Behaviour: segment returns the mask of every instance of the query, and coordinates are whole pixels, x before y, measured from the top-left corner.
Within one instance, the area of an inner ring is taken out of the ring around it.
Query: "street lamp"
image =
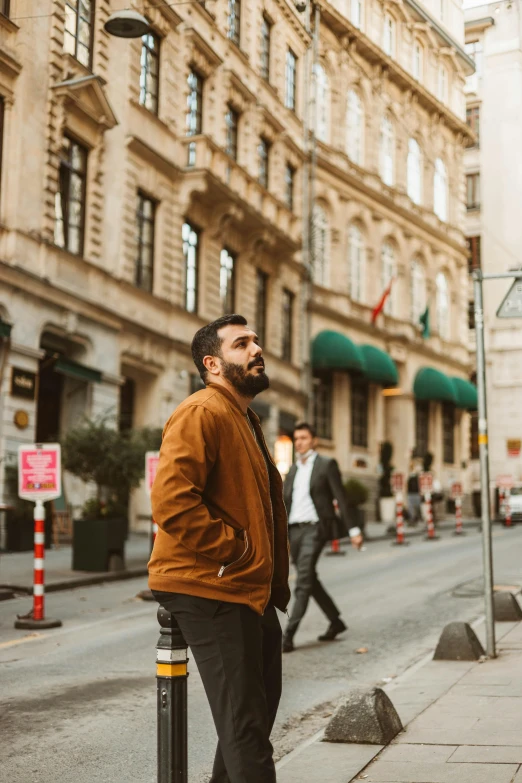
[[[105,31],[113,36],[123,38],[140,38],[150,30],[150,26],[146,18],[136,11],[130,10],[122,10],[114,13],[109,17],[104,26]]]

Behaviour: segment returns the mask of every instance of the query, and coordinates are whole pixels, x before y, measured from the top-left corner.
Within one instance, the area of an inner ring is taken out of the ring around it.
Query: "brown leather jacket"
[[[289,566],[287,520],[282,494],[282,479],[266,447],[258,416],[249,408],[249,417],[266,452],[270,473],[269,483],[264,459],[245,417],[232,394],[219,385],[210,384],[207,388],[190,396],[174,412],[165,426],[157,474],[152,491],[152,513],[159,528],[149,565],[149,587],[154,590],[187,594],[248,605],[259,614],[263,614],[269,602],[284,612],[290,599],[288,580]]]

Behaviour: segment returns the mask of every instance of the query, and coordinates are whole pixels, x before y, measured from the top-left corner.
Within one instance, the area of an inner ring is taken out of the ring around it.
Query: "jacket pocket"
[[[245,548],[241,556],[231,563],[222,565],[218,572],[218,577],[222,577],[228,569],[235,567],[244,560],[250,548],[250,543],[247,531],[245,528],[244,533]]]

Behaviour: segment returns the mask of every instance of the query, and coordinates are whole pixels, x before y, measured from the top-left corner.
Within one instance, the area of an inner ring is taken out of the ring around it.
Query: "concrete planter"
[[[72,569],[91,572],[117,571],[125,569],[124,556],[124,547],[128,525],[127,518],[102,518],[93,520],[75,519],[73,525]]]

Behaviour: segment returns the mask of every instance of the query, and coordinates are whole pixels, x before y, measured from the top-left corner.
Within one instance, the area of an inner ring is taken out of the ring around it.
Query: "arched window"
[[[418,326],[422,315],[425,311],[426,307],[426,279],[423,265],[420,261],[415,260],[411,262],[410,277],[410,314],[412,323]]]
[[[347,111],[346,126],[347,130],[346,145],[347,156],[355,163],[359,165],[363,165],[364,151],[364,111],[361,99],[355,90],[349,90],[347,97]]]
[[[316,67],[316,135],[318,140],[324,142],[328,142],[330,133],[330,92],[329,79],[323,66],[319,64]]]
[[[363,0],[351,0],[351,20],[354,26],[361,29],[363,25]]]
[[[329,281],[330,232],[328,220],[325,210],[320,205],[316,205],[313,210],[312,233],[312,261],[313,279],[318,285],[327,286]]]
[[[396,26],[395,21],[391,15],[387,13],[384,18],[383,41],[383,49],[386,54],[391,57],[395,54],[396,38]]]
[[[414,203],[420,205],[422,201],[422,181],[423,159],[422,153],[418,143],[415,139],[410,138],[408,144],[407,175],[407,189],[408,195]]]
[[[413,46],[412,71],[414,78],[418,81],[422,81],[423,76],[424,56],[424,52],[422,44],[417,40],[415,40]]]
[[[451,331],[450,312],[450,305],[448,284],[444,273],[439,272],[436,277],[436,301],[437,323],[437,328],[440,335],[443,339],[449,339]]]
[[[383,293],[387,289],[395,275],[395,255],[393,247],[390,243],[386,242],[382,245],[381,256],[381,284]],[[394,305],[394,289],[392,285],[391,292],[386,301],[384,308],[384,312],[389,315],[393,315],[395,310]]]
[[[380,165],[381,177],[385,185],[392,186],[394,182],[395,135],[393,123],[389,115],[385,115],[382,119],[380,133]]]
[[[437,158],[435,162],[434,185],[434,211],[441,221],[448,221],[448,179],[447,170],[445,165],[441,158]]]
[[[351,225],[349,229],[349,260],[350,282],[350,294],[352,299],[359,302],[364,302],[365,298],[366,258],[366,251],[364,239],[361,231],[359,227],[355,225]]]

